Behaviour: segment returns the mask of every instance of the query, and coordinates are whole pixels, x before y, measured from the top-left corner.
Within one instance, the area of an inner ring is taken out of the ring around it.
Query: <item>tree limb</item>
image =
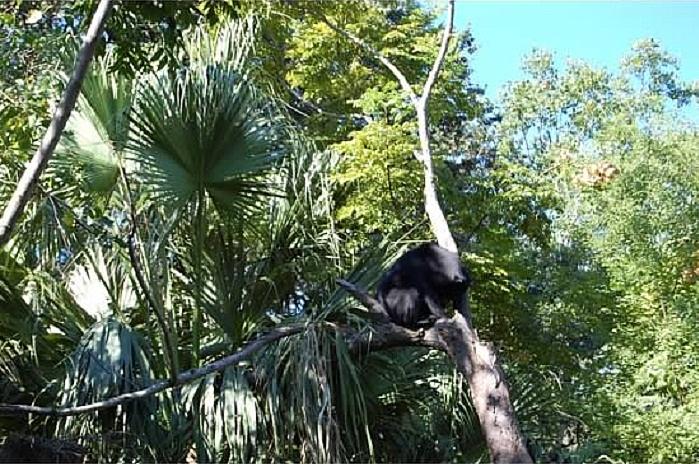
[[[354,353],[364,353],[397,347],[414,346],[420,346],[438,350],[447,353],[448,349],[447,344],[442,339],[436,327],[432,327],[426,330],[422,329],[415,331],[389,322],[387,323],[379,323],[371,325],[371,331],[362,333],[354,334],[345,330],[345,337],[350,351]]]
[[[89,404],[70,407],[46,407],[30,405],[0,403],[0,415],[34,414],[43,416],[62,417],[79,415],[102,410],[154,395],[224,369],[251,357],[255,353],[274,341],[303,332],[311,325],[301,323],[274,329],[252,341],[236,352],[204,366],[179,373],[175,379],[166,379],[160,380],[145,388]],[[423,346],[447,352],[447,346],[441,339],[436,327],[425,331],[414,331],[389,323],[378,323],[369,330],[360,332],[332,323],[322,322],[317,325],[333,328],[340,331],[345,339],[351,352],[356,353],[363,353],[401,346]],[[367,293],[357,288],[358,293]]]
[[[4,245],[8,240],[21,214],[32,195],[35,185],[53,153],[61,136],[71,112],[75,105],[85,76],[113,4],[113,0],[100,0],[84,40],[72,75],[65,89],[62,99],[55,110],[52,119],[39,147],[21,177],[15,190],[0,219],[0,246]]]
[[[370,312],[382,315],[387,322],[389,320],[388,316],[382,304],[365,291],[354,284],[343,279],[337,279],[336,282],[365,306]]]
[[[392,62],[376,49],[353,34],[339,27],[333,23],[324,16],[321,16],[321,20],[333,30],[364,50],[368,52],[377,59],[390,71],[391,71],[398,81],[403,89],[408,95],[412,103],[416,105],[418,98],[404,74]]]
[[[395,324],[391,322],[383,306],[363,289],[343,279],[335,281],[366,307],[370,313],[380,314],[384,321],[373,324],[369,332],[352,333],[345,329],[345,336],[351,352],[369,351],[375,351],[388,348],[402,346],[423,346],[447,352],[447,346],[441,339],[436,328],[432,327],[427,330],[414,331]]]
[[[172,383],[176,382],[177,376],[179,370],[177,354],[177,349],[172,339],[171,333],[165,320],[164,311],[159,301],[157,301],[150,290],[143,273],[140,259],[138,251],[138,240],[137,236],[138,224],[138,217],[129,180],[123,165],[118,168],[124,184],[129,211],[131,224],[127,239],[128,253],[135,276],[145,300],[150,306],[156,316],[157,321],[163,334],[165,348],[164,352],[165,358],[169,365]]]
[[[158,381],[146,388],[116,396],[105,400],[73,407],[43,407],[30,405],[10,404],[0,403],[0,414],[19,414],[28,413],[47,416],[61,417],[77,415],[105,409],[139,399],[145,398],[180,385],[187,383],[217,371],[219,371],[248,358],[253,354],[273,341],[299,333],[306,329],[306,324],[298,324],[293,326],[281,327],[273,330],[252,341],[246,346],[235,353],[201,367],[180,373],[174,381],[170,379]]]
[[[453,27],[454,5],[452,0],[450,0],[447,13],[447,18],[442,36],[442,39],[438,53],[431,70],[424,85],[421,97],[422,102],[426,106],[430,94],[434,83],[440,71],[447,53],[449,42]]]
[[[442,247],[456,253],[458,249],[438,200],[433,168],[428,127],[427,105],[432,87],[440,71],[447,52],[453,26],[454,0],[448,0],[448,16],[445,24],[439,51],[431,70],[423,87],[422,95],[415,105],[418,127],[418,133],[421,150],[420,160],[423,164],[425,209],[438,243]]]
[[[492,344],[480,341],[473,327],[465,309],[461,308],[451,319],[442,319],[435,324],[441,338],[447,346],[447,351],[458,369],[465,377],[469,385],[473,402],[486,443],[493,463],[529,463],[533,462],[526,448],[526,443],[519,426],[510,397],[508,385]]]

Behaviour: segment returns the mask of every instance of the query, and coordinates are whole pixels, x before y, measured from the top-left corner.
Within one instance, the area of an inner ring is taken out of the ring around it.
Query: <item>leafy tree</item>
[[[586,460],[602,454],[631,461],[691,460],[695,454],[692,436],[692,400],[683,380],[692,377],[691,344],[686,335],[693,323],[687,309],[691,304],[694,221],[691,203],[696,186],[693,177],[682,174],[693,163],[690,159],[696,143],[696,128],[679,125],[675,107],[688,103],[692,87],[677,80],[676,62],[653,41],[641,41],[625,60],[618,75],[574,61],[561,74],[550,54],[537,51],[524,62],[530,77],[511,86],[506,95],[500,149],[516,162],[552,176],[559,200],[557,211],[552,211],[552,254],[537,253],[546,269],[539,281],[544,285],[537,288],[539,319],[550,327],[573,358],[557,360],[559,378],[567,388],[562,391],[563,407],[574,412],[584,426],[557,445],[571,459]],[[687,412],[674,415],[675,406]]]

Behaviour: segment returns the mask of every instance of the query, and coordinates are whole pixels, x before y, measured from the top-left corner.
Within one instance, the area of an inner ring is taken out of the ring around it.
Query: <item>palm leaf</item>
[[[94,63],[82,86],[77,108],[69,120],[64,135],[57,150],[55,159],[51,170],[64,178],[75,179],[90,192],[110,192],[114,187],[118,178],[120,153],[123,149],[128,136],[129,126],[129,116],[133,95],[133,80],[110,71],[110,57],[104,57]]]
[[[85,334],[71,357],[60,399],[61,405],[72,406],[86,404],[149,386],[152,382],[151,354],[139,335],[127,326],[115,319],[109,318],[94,324]],[[117,431],[122,427],[128,427],[133,433],[145,430],[157,408],[157,398],[150,397],[116,408],[88,415],[68,417],[59,422],[59,433],[67,433],[87,437],[99,430],[106,432]],[[90,446],[89,440],[84,443]]]
[[[258,26],[258,21],[255,16],[251,15],[243,18],[235,19],[214,27],[211,31],[203,28],[194,28],[186,34],[184,42],[184,49],[188,62],[215,64],[229,70],[239,72],[245,69],[250,54],[253,50]]]
[[[194,434],[199,462],[248,462],[253,454],[260,441],[260,436],[264,431],[260,406],[251,389],[245,376],[244,368],[230,367],[220,373],[215,373],[183,387],[183,397],[185,408],[195,417]]]
[[[181,207],[197,195],[205,193],[219,206],[239,216],[250,212],[259,202],[260,196],[272,194],[272,186],[263,173],[275,164],[282,151],[272,120],[265,113],[265,104],[251,84],[239,74],[217,65],[198,65],[175,76],[165,73],[161,73],[146,80],[141,87],[138,96],[138,108],[133,117],[135,132],[129,147],[133,159],[139,163],[143,183],[149,186],[154,197],[176,207]]]
[[[340,430],[338,406],[334,400],[332,380],[336,374],[332,361],[334,334],[321,328],[310,326],[302,336],[284,338],[263,353],[257,365],[260,377],[265,380],[266,415],[269,421],[270,437],[275,453],[297,462],[344,462],[349,460],[343,446],[344,433]],[[357,411],[358,422],[364,416]],[[362,406],[360,400],[354,406]],[[344,356],[341,362],[349,360]]]

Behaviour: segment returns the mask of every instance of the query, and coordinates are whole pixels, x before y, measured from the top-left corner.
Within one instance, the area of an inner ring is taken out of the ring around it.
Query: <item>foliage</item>
[[[58,150],[9,247],[0,254],[0,400],[43,405],[78,405],[131,391],[236,350],[268,328],[292,322],[307,322],[305,332],[276,343],[246,362],[127,406],[64,419],[1,418],[0,429],[73,438],[88,447],[94,461],[302,461],[461,462],[488,459],[466,387],[442,353],[413,348],[355,353],[335,328],[340,324],[364,333],[372,330],[367,314],[334,283],[341,276],[369,289],[404,248],[430,236],[422,210],[422,172],[413,154],[417,145],[413,111],[390,72],[325,25],[324,17],[356,34],[399,66],[415,86],[423,82],[438,48],[440,12],[415,1],[279,2],[207,2],[122,2],[117,6]],[[616,73],[573,60],[561,69],[552,55],[538,49],[524,60],[525,78],[508,86],[498,108],[471,83],[470,55],[476,48],[467,30],[456,36],[430,103],[430,126],[440,199],[475,282],[470,294],[475,324],[483,338],[494,342],[502,356],[520,422],[539,461],[588,462],[605,458],[629,462],[697,460],[696,304],[699,275],[696,156],[699,132],[680,115],[697,90],[677,77],[677,61],[652,40],[639,41]],[[69,64],[77,35],[86,25],[95,1],[66,2],[10,2],[0,8],[0,200],[6,201],[43,130]]]
[[[697,186],[692,167],[698,142],[696,128],[682,121],[675,108],[688,103],[692,88],[676,78],[676,61],[652,41],[640,41],[625,60],[618,76],[575,61],[561,73],[550,54],[538,50],[524,62],[529,78],[510,86],[505,100],[506,110],[501,129],[500,149],[519,163],[550,174],[561,203],[556,214],[551,211],[554,254],[542,262],[547,269],[533,289],[545,319],[563,345],[576,354],[578,365],[557,360],[559,379],[570,387],[565,405],[585,426],[559,443],[557,456],[578,461],[604,455],[625,461],[691,460],[696,456],[691,379],[694,375],[693,346],[693,277],[696,212],[693,203]]]

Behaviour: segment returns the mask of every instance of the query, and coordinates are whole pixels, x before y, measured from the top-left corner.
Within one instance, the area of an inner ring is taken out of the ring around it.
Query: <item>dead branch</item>
[[[385,321],[389,321],[388,315],[381,303],[365,291],[354,284],[343,279],[337,279],[336,282],[359,301],[371,312],[384,316]]]
[[[426,106],[434,83],[440,71],[446,56],[453,27],[454,5],[452,0],[450,0],[447,12],[447,17],[438,54],[434,62],[430,72],[424,85],[421,97],[422,103]]]
[[[277,328],[254,340],[235,353],[201,367],[180,373],[174,381],[170,379],[158,381],[146,388],[89,404],[72,407],[43,407],[30,405],[10,404],[0,403],[0,414],[20,414],[27,413],[48,416],[60,417],[77,415],[106,409],[132,401],[148,397],[177,386],[182,385],[215,372],[219,371],[248,358],[253,354],[273,341],[299,333],[306,329],[306,324],[295,325]]]
[[[423,346],[447,352],[447,347],[441,339],[435,328],[424,331],[414,331],[389,323],[381,323],[361,332],[332,323],[322,322],[316,324],[296,324],[274,329],[252,341],[236,352],[199,368],[182,372],[174,379],[163,379],[145,388],[89,404],[70,407],[45,407],[30,405],[0,403],[0,415],[36,414],[44,416],[61,417],[85,414],[113,407],[148,397],[190,382],[238,363],[249,358],[256,352],[274,341],[303,332],[314,325],[330,328],[341,332],[350,350],[355,353],[363,353],[401,346]],[[358,293],[367,293],[357,288]]]

